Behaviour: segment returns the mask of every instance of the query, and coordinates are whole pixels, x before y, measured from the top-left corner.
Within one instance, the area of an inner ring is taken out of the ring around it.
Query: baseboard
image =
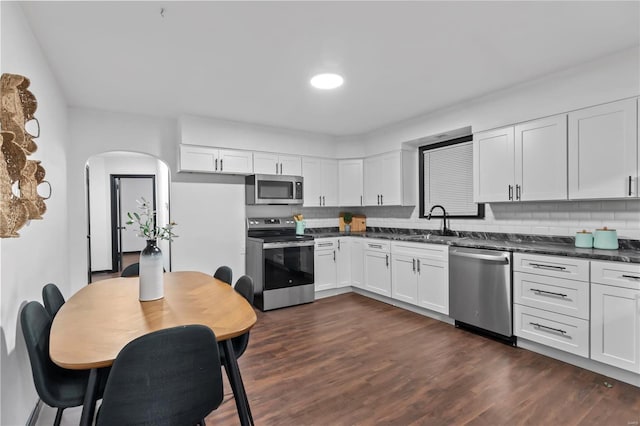
[[[325,290],[315,292],[315,298],[316,300],[320,299],[334,296],[347,293],[352,292],[352,288],[349,286],[345,287],[338,288]]]

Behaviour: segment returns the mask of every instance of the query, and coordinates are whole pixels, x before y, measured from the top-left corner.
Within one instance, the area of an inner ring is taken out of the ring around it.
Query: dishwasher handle
[[[456,256],[465,257],[474,259],[483,260],[500,263],[509,264],[509,258],[505,256],[501,255],[491,255],[487,254],[475,253],[461,252],[452,250],[449,255]]]

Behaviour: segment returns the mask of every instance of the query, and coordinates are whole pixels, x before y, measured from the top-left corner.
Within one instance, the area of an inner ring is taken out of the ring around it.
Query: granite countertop
[[[323,238],[347,236],[353,237],[372,238],[400,241],[448,245],[455,246],[509,251],[584,258],[600,260],[633,263],[640,263],[640,241],[623,239],[619,240],[620,249],[616,250],[593,249],[575,248],[573,237],[555,237],[532,235],[486,233],[470,232],[455,232],[455,236],[443,236],[436,231],[390,228],[367,228],[367,232],[352,232],[348,234],[341,232],[336,228],[314,228],[306,231],[316,238]]]

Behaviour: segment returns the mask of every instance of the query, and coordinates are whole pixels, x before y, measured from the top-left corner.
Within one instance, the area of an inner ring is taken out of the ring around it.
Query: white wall
[[[42,220],[36,220],[20,231],[21,237],[0,240],[1,265],[0,352],[2,397],[1,404],[0,425],[17,425],[25,423],[37,399],[25,346],[19,323],[19,310],[24,303],[33,300],[41,301],[41,289],[47,282],[55,282],[66,297],[70,296],[68,227],[67,170],[66,153],[69,145],[68,122],[67,110],[64,97],[17,3],[1,2],[1,72],[25,75],[32,81],[29,89],[37,97],[38,107],[35,114],[41,125],[41,137],[37,139],[38,149],[30,158],[40,160],[46,171],[46,178],[52,185],[52,197],[46,201],[47,209]],[[71,226],[82,229],[82,223],[70,223]]]

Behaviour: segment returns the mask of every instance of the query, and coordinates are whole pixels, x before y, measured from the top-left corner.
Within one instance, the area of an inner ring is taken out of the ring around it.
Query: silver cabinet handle
[[[326,203],[325,196],[322,196],[322,205],[325,206],[326,206]]]
[[[386,256],[386,265],[388,268],[389,264],[389,256],[388,254],[384,255]]]
[[[341,241],[339,239],[338,241],[338,250],[342,249],[341,248],[341,243],[340,245]]]
[[[561,333],[563,335],[567,333],[567,332],[561,329],[554,328],[550,327],[537,323],[530,322],[529,324],[535,327],[549,330]]]
[[[516,185],[516,200],[518,200],[518,202],[521,198],[521,187],[520,185]]]
[[[319,204],[321,207],[322,203],[322,196],[319,196]]]
[[[333,254],[333,260],[335,263],[336,259],[336,252],[334,249]]]
[[[362,207],[363,204],[363,197],[361,194],[360,199],[360,203]]]
[[[413,257],[412,262],[413,271],[415,274],[416,270],[416,259],[414,258]]]
[[[220,171],[223,171],[223,159],[220,159]]]
[[[377,205],[380,205],[380,196],[378,193],[377,198]]]
[[[508,185],[508,200],[511,201],[513,200],[513,187],[512,185]]]
[[[369,244],[369,247],[372,248],[377,248],[382,249],[382,246],[379,244]]]
[[[548,269],[562,271],[564,271],[568,268],[561,266],[549,265],[534,263],[530,263],[530,264],[533,268],[540,269]]]
[[[534,292],[541,294],[546,294],[550,295],[559,296],[563,298],[567,297],[569,295],[560,293],[547,291],[533,288],[531,288],[531,291]]]
[[[640,276],[628,275],[625,274],[621,276],[624,278],[635,280],[640,280]]]
[[[318,247],[326,247],[331,246],[334,244],[331,242],[327,242],[323,243],[320,243],[319,242]]]
[[[216,158],[215,161],[215,171],[219,170],[218,169],[218,158]]]
[[[628,195],[631,196],[632,196],[632,176],[629,176],[628,179]]]
[[[421,272],[421,266],[420,259],[417,259],[417,271],[419,275]]]
[[[380,203],[381,205],[385,204],[383,202],[383,196],[381,193],[380,198]]]
[[[281,162],[280,164],[280,173],[282,176],[283,172],[283,166]]]

